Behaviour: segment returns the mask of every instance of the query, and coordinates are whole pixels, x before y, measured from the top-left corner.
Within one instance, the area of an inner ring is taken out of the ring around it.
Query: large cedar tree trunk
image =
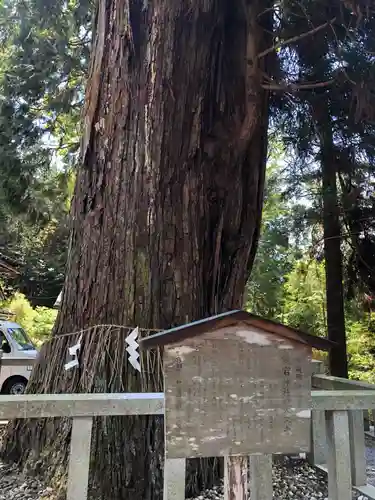
[[[260,224],[266,156],[268,97],[260,85],[267,58],[257,59],[257,54],[269,46],[268,33],[259,23],[267,20],[268,1],[238,0],[98,0],[92,58],[86,96],[81,161],[72,205],[71,240],[62,305],[54,331],[55,336],[100,324],[137,326],[148,329],[162,329],[242,306],[244,289],[254,257]],[[97,420],[93,441],[92,478],[95,497],[106,499],[156,500],[161,498],[163,441],[161,421],[155,418],[122,419],[113,418]],[[99,328],[83,345],[80,370],[66,375],[63,368],[68,341],[64,336],[47,346],[30,383],[29,392],[161,390],[160,359],[146,361],[154,372],[138,376],[125,360],[124,333],[117,329],[114,336],[103,334]],[[10,429],[4,449],[7,458],[43,461],[62,473],[57,465],[65,463],[70,426],[67,422],[18,423]],[[190,485],[195,488],[211,482],[216,469],[199,467],[191,464]],[[116,365],[120,372],[111,370],[120,352],[123,362]],[[104,353],[97,366],[91,361],[99,358],[99,351]]]

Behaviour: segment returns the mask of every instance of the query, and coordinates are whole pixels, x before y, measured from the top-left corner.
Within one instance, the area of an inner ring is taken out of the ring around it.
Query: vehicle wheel
[[[11,379],[5,383],[3,390],[3,393],[13,395],[20,395],[25,393],[27,382],[24,378],[20,377],[16,377],[12,379]]]

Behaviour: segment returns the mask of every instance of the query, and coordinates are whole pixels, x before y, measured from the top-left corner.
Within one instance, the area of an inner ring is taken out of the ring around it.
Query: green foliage
[[[276,294],[277,300],[274,310],[275,314],[270,314],[269,317],[301,330],[315,335],[326,336],[326,318],[325,275],[324,264],[311,260],[297,260],[292,263],[293,269],[283,277],[283,283],[279,283]],[[375,383],[375,313],[364,313],[360,305],[350,301],[346,301],[346,322],[347,344],[350,378]],[[269,286],[266,281],[261,280],[257,285],[260,291],[260,297],[267,295]]]
[[[2,18],[0,22],[3,27],[3,49],[5,56],[2,61],[2,80],[3,108],[0,113],[0,117],[5,116],[4,111],[7,107],[8,130],[16,144],[23,146],[29,141],[29,146],[35,146],[34,152],[40,153],[44,151],[49,158],[53,157],[55,147],[67,160],[70,154],[75,154],[78,146],[79,124],[79,115],[83,97],[83,82],[89,54],[90,26],[90,2],[83,0],[76,0],[67,2],[39,0],[13,0],[3,1]],[[11,18],[13,25],[11,30],[6,28]]]
[[[75,0],[67,2],[44,0],[0,0],[0,249],[3,254],[13,257],[19,264],[21,273],[17,281],[5,284],[22,291],[31,299],[34,305],[52,305],[61,287],[68,243],[68,232],[67,219],[75,174],[74,170],[78,152],[80,128],[80,115],[84,92],[83,88],[89,53],[91,6],[88,0]]]
[[[262,231],[258,251],[251,276],[248,284],[246,308],[255,313],[281,322],[315,335],[326,336],[326,315],[325,272],[324,261],[314,258],[315,250],[311,251],[313,238],[308,230],[309,223],[304,215],[309,212],[305,206],[290,199],[286,200],[283,194],[287,181],[283,175],[285,171],[285,155],[281,145],[273,145],[267,168],[267,179]],[[346,299],[346,327],[350,377],[354,379],[375,382],[375,313],[364,314],[361,295],[357,293],[355,298]]]
[[[318,263],[314,261],[296,261],[291,273],[287,276],[283,291],[283,312],[277,319],[292,326],[315,335],[326,336],[325,287],[325,276],[324,263]],[[347,345],[350,378],[375,383],[375,313],[365,314],[360,305],[351,300],[346,302],[346,323]]]
[[[279,53],[279,76],[287,83],[296,84],[299,90],[292,93],[280,93],[275,98],[276,108],[274,112],[275,124],[289,153],[286,172],[288,194],[296,197],[303,196],[311,201],[311,209],[306,220],[316,228],[322,221],[323,192],[321,180],[322,174],[321,162],[329,147],[327,137],[332,136],[333,148],[329,164],[337,171],[341,227],[343,238],[342,247],[346,274],[345,281],[347,295],[352,299],[359,289],[375,294],[375,244],[374,231],[375,211],[373,198],[375,165],[375,102],[373,90],[375,83],[375,67],[373,63],[375,44],[375,18],[370,11],[364,12],[360,3],[356,4],[357,13],[353,12],[355,2],[342,4],[332,1],[317,8],[316,1],[303,0],[297,4],[293,1],[282,2],[278,27],[281,39],[292,39]],[[299,37],[294,35],[310,31],[311,27],[323,26],[330,20],[328,28],[311,36]],[[322,245],[316,244],[315,255],[320,255]],[[301,89],[303,84],[311,85],[308,91]],[[320,234],[315,243],[319,242]]]
[[[301,260],[295,262],[292,271],[285,278],[285,283],[283,289],[283,309],[279,317],[281,321],[289,325],[315,335],[326,336],[325,292],[325,277],[324,264],[309,260]]]
[[[17,234],[16,239],[19,257],[22,261],[21,274],[13,284],[18,288],[32,301],[33,305],[52,306],[62,286],[68,247],[68,216],[74,178],[74,172],[67,173],[61,172],[52,172],[46,183],[46,189],[41,196],[50,203],[50,221],[42,226],[23,226],[23,230]]]
[[[15,321],[20,324],[25,330],[29,332],[32,328],[35,315],[35,312],[31,305],[24,295],[18,292],[11,298],[1,304],[1,309],[9,310],[11,312],[15,314]]]
[[[0,305],[0,309],[5,309],[15,314],[15,319],[13,320],[21,325],[36,345],[40,346],[50,335],[57,315],[57,311],[53,309],[45,307],[39,307],[33,308],[30,303],[24,295],[18,292],[17,291],[12,298],[2,302]]]
[[[39,345],[49,338],[51,334],[57,315],[57,310],[50,308],[38,306],[34,310],[35,314],[32,327],[30,331],[30,336],[38,346]]]
[[[251,311],[264,317],[275,318],[281,313],[282,307],[283,286],[287,275],[292,269],[296,258],[300,256],[303,243],[306,239],[306,231],[301,221],[300,213],[304,211],[304,206],[284,200],[283,193],[285,189],[285,180],[283,176],[285,165],[285,153],[281,143],[273,142],[270,149],[270,153],[267,165],[267,175],[264,204],[262,219],[262,230],[257,253],[250,279],[247,286],[246,308]]]
[[[375,314],[372,313],[368,315],[364,315],[360,320],[353,320],[347,317],[347,335],[348,339],[347,346],[348,350],[350,374],[351,378],[365,381],[371,383],[375,383]]]
[[[285,275],[290,269],[292,259],[289,240],[289,233],[290,213],[285,205],[281,201],[281,191],[278,177],[281,173],[283,154],[281,147],[278,143],[272,150],[267,165],[267,177],[263,212],[262,217],[262,230],[257,253],[250,278],[247,287],[246,309],[265,317],[273,317],[277,312],[279,304],[281,286]]]
[[[68,245],[68,218],[70,201],[72,194],[72,181],[75,177],[73,172],[61,172],[51,171],[46,177],[43,185],[44,189],[40,191],[34,202],[39,206],[39,211],[47,214],[44,223],[31,223],[27,216],[17,215],[10,213],[3,222],[4,231],[0,231],[0,248],[5,255],[12,256],[19,264],[20,275],[5,284],[25,293],[34,305],[52,306],[62,286]]]

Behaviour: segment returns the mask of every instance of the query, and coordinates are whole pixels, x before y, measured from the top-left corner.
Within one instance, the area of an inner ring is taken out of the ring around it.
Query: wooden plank
[[[359,409],[364,410],[375,406],[375,391],[371,390],[342,390],[338,391],[321,390],[317,391],[312,391],[312,409],[317,410],[354,410]]]
[[[329,500],[352,500],[351,464],[350,457],[349,430],[348,411],[326,411],[327,438],[327,455],[328,477],[328,492]]]
[[[186,459],[167,459],[166,457],[164,467],[164,477],[163,500],[185,500],[186,464]]]
[[[326,375],[314,373],[312,379],[312,386],[317,389],[326,390],[375,390],[375,384],[372,384],[365,382]]]
[[[92,418],[79,417],[73,419],[70,450],[70,455],[68,475],[67,500],[87,500],[88,488],[91,443],[92,423]]]
[[[248,475],[248,456],[232,456],[224,458],[224,500],[249,500],[247,477]]]
[[[365,436],[364,429],[363,414],[361,410],[348,411],[349,425],[350,449],[352,482],[353,486],[363,486],[367,484],[365,445]]]
[[[42,418],[68,416],[66,417],[95,416],[128,415],[150,415],[155,414],[162,415],[164,412],[164,393],[124,393],[98,394],[46,394],[30,395],[8,396],[0,396],[0,420],[5,420],[19,418]]]
[[[0,395],[0,419],[5,420],[19,418],[41,418],[66,416],[70,417],[87,416],[138,415],[156,414],[161,416],[164,412],[164,394],[160,393],[120,394],[49,394],[9,396]],[[360,391],[312,391],[312,409],[317,410],[347,410],[366,409],[375,407],[375,391]]]
[[[250,455],[250,486],[251,500],[272,500],[273,496],[272,467],[272,455]]]
[[[239,325],[206,333],[199,338],[185,340],[183,344],[173,344],[164,348],[166,443],[167,458],[228,456],[247,455],[251,453],[292,453],[310,450],[310,423],[311,363],[311,347],[289,341],[245,325]]]

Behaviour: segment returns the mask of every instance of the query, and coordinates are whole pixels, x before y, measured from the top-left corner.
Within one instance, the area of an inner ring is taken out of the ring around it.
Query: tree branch
[[[317,88],[321,88],[329,86],[333,84],[335,80],[332,79],[327,81],[322,82],[300,83],[272,83],[262,84],[262,88],[269,90],[294,91],[301,90],[311,90]]]
[[[258,54],[257,58],[259,59],[276,50],[289,44],[297,41],[312,35],[331,25],[331,24],[335,22],[336,18],[332,18],[331,20],[321,25],[299,35],[297,35],[288,39],[275,44],[262,52]]]

